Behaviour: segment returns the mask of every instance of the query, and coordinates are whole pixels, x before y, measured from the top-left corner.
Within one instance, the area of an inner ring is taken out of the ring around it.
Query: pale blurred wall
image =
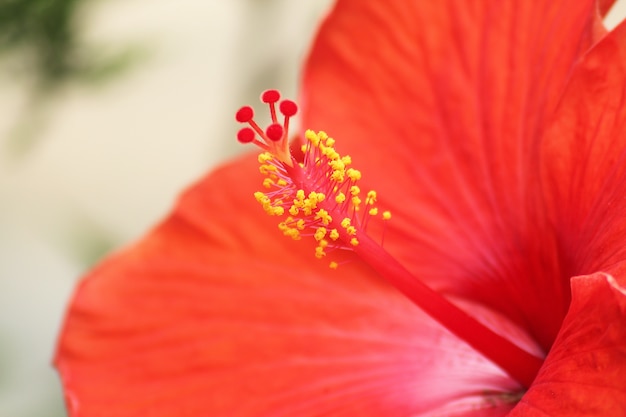
[[[142,61],[101,88],[72,86],[47,102],[44,114],[33,115],[33,124],[38,126],[38,140],[27,154],[16,157],[4,146],[15,127],[13,121],[27,108],[26,81],[0,72],[0,274],[0,417],[64,416],[62,398],[56,376],[49,365],[60,320],[72,287],[95,253],[109,246],[119,246],[138,237],[167,212],[180,190],[217,163],[242,150],[233,140],[237,129],[232,114],[240,104],[255,103],[261,90],[273,86],[295,98],[300,65],[316,24],[329,5],[331,0],[111,0],[97,3],[87,10],[82,22],[87,38],[113,47],[130,43],[141,45],[147,51]],[[626,14],[626,0],[621,0],[607,22],[612,26]]]

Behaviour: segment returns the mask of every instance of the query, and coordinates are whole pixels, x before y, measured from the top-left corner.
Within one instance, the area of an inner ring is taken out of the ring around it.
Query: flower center
[[[242,107],[236,114],[236,121],[250,125],[240,130],[237,137],[241,143],[254,143],[264,151],[259,155],[260,171],[264,176],[263,185],[266,191],[255,193],[255,197],[267,214],[284,218],[279,223],[279,229],[294,240],[311,236],[317,243],[314,255],[320,260],[333,250],[340,249],[352,251],[425,312],[498,366],[525,387],[530,386],[544,361],[527,352],[472,317],[415,277],[365,232],[371,218],[379,217],[385,222],[392,217],[388,211],[381,212],[376,205],[377,193],[372,190],[362,195],[358,183],[361,178],[361,172],[351,167],[352,162],[349,156],[340,156],[334,147],[335,141],[324,132],[305,131],[306,144],[302,146],[303,162],[298,162],[290,152],[288,139],[289,119],[297,113],[297,106],[293,101],[283,100],[278,108],[284,117],[283,123],[279,125],[275,106],[281,97],[277,90],[268,90],[262,94],[261,100],[269,105],[272,123],[263,131],[254,120],[252,107]],[[333,259],[329,264],[331,269],[337,269],[339,263]]]

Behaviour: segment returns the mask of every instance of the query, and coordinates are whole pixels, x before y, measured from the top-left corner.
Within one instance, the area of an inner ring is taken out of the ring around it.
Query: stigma
[[[359,183],[362,176],[360,171],[352,167],[352,159],[349,155],[342,156],[335,149],[335,140],[322,131],[318,132],[307,130],[300,148],[303,156],[299,161],[293,156],[289,144],[289,121],[297,112],[297,104],[290,100],[283,100],[277,107],[283,117],[282,124],[278,119],[276,107],[281,95],[275,90],[267,90],[261,96],[261,101],[268,105],[272,123],[263,130],[255,121],[253,109],[249,106],[242,107],[236,114],[236,121],[248,125],[238,132],[237,137],[240,143],[252,143],[262,150],[258,158],[260,172],[264,177],[262,182],[263,190],[255,192],[254,197],[268,215],[279,217],[278,228],[286,236],[296,240],[311,238],[315,243],[314,256],[322,260],[335,250],[353,251],[359,244],[371,219],[377,217],[388,221],[392,215],[387,211],[380,211],[377,206],[377,193],[373,190],[362,192]],[[330,260],[329,267],[334,270],[340,265],[336,260]]]
[[[296,103],[290,100],[282,100],[278,106],[278,109],[283,117],[282,122],[279,123],[276,106],[280,99],[280,93],[276,90],[267,90],[261,96],[261,101],[268,105],[272,122],[264,131],[255,121],[253,108],[249,106],[245,106],[239,109],[236,114],[236,120],[240,123],[249,125],[241,129],[237,134],[237,138],[240,143],[252,143],[272,155],[279,161],[288,166],[293,166],[294,160],[290,152],[289,145],[289,124],[290,118],[296,114],[298,109]]]

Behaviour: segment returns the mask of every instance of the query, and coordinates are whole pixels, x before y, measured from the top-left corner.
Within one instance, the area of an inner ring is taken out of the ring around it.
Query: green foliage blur
[[[76,17],[78,10],[87,0],[0,0],[0,52],[12,51],[19,49],[26,53],[29,61],[28,70],[33,71],[35,76],[45,84],[54,83],[69,76],[81,71],[84,64],[77,55],[79,51]]]
[[[141,48],[134,46],[113,51],[93,45],[87,45],[81,38],[81,17],[85,14],[89,0],[0,0],[0,54],[16,53],[19,63],[19,72],[34,77],[38,89],[48,90],[68,81],[101,82],[125,69],[143,55]]]
[[[87,22],[92,0],[0,0],[0,76],[9,77],[10,80],[20,80],[20,85],[30,98],[15,121],[4,145],[13,158],[27,154],[39,140],[42,123],[47,114],[48,106],[56,92],[67,84],[76,83],[95,85],[110,80],[145,56],[145,50],[138,45],[109,46],[85,42],[83,34],[83,27]]]

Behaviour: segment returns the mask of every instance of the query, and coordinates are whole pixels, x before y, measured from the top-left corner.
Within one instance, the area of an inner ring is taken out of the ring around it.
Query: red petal
[[[552,223],[559,236],[562,253],[569,254],[563,260],[566,264],[566,272],[574,276],[597,270],[611,271],[626,260],[626,220],[624,216],[626,209],[626,132],[626,24],[622,24],[606,37],[588,53],[573,74],[555,120],[545,139],[543,152],[545,196],[552,213]]]
[[[614,4],[616,0],[597,0],[598,6],[598,8],[600,15],[605,16],[610,10]]]
[[[324,130],[336,139],[338,151],[349,153],[364,176],[363,185],[378,190],[382,207],[388,205],[394,213],[384,245],[416,275],[438,287],[486,303],[527,326],[547,351],[556,334],[569,302],[568,281],[560,279],[559,260],[540,206],[534,201],[540,137],[575,62],[589,46],[598,26],[595,1],[432,1],[428,2],[340,0],[321,30],[305,70],[303,102],[304,127]]]
[[[605,274],[600,273],[572,279],[572,304],[560,332],[548,357],[534,384],[509,417],[588,416],[619,416],[626,415],[626,346],[626,289],[618,285],[614,278]]]
[[[102,415],[125,416],[318,416],[322,415],[403,416],[431,410],[464,410],[484,406],[500,416],[512,407],[505,394],[517,386],[492,365],[434,323],[357,261],[333,271],[313,257],[312,251],[297,249],[306,245],[280,236],[274,220],[265,215],[252,196],[255,160],[249,157],[217,172],[186,193],[173,216],[136,246],[104,263],[83,281],[74,297],[61,338],[55,362],[62,375],[72,417]]]

